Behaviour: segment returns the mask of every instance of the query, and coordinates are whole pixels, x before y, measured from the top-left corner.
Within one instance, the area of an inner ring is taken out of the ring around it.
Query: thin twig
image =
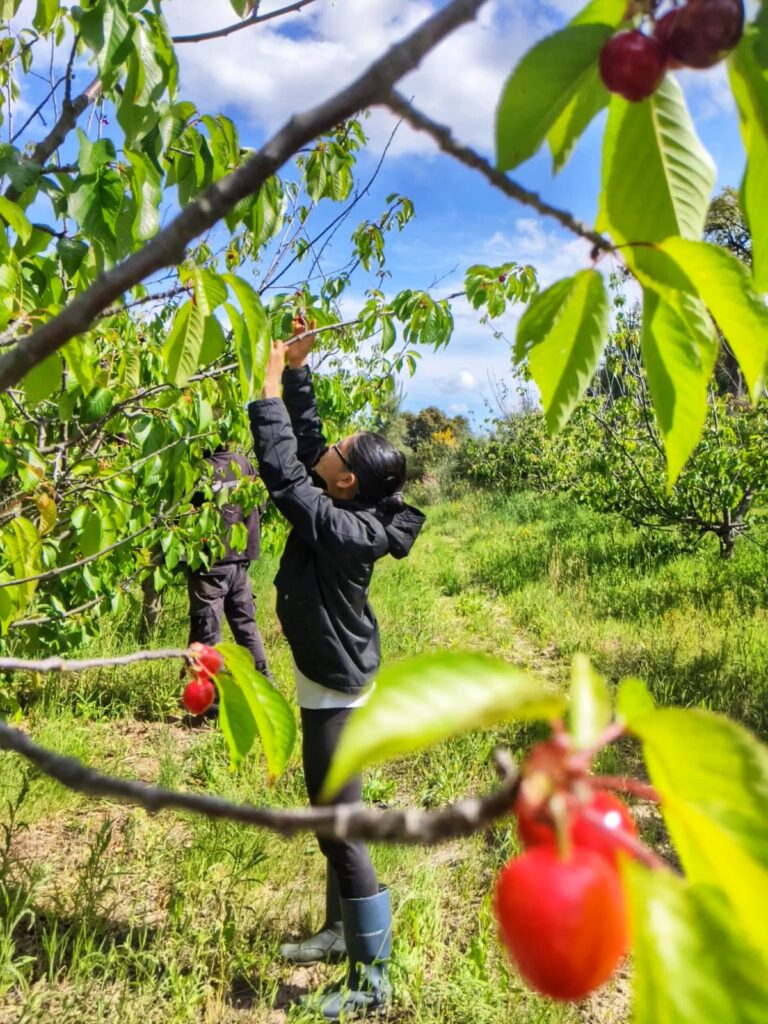
[[[293,12],[297,12],[316,0],[297,0],[294,3],[263,15],[255,15],[222,28],[192,35],[173,36],[171,41],[175,44],[195,43],[223,37]]]
[[[356,804],[343,804],[325,808],[281,809],[234,803],[219,797],[173,791],[136,781],[107,776],[86,766],[76,759],[57,754],[35,744],[25,733],[0,722],[0,748],[20,754],[46,774],[74,791],[97,797],[118,799],[141,806],[151,812],[167,809],[186,811],[212,818],[230,820],[265,828],[287,837],[300,832],[312,831],[323,837],[367,840],[375,842],[429,845],[472,834],[485,829],[508,814],[517,793],[520,778],[511,763],[500,787],[486,795],[467,798],[433,811],[422,811],[417,809],[383,810]]]
[[[141,651],[119,656],[81,660],[52,657],[45,659],[20,659],[9,657],[0,657],[0,672],[25,671],[42,673],[57,672],[78,672],[97,668],[114,667],[149,661],[189,657],[189,652],[185,649],[168,648],[164,649]]]
[[[512,199],[536,209],[541,215],[551,217],[572,233],[590,242],[598,250],[608,252],[616,251],[609,239],[592,229],[569,213],[546,202],[536,193],[530,191],[510,179],[476,151],[457,142],[454,138],[450,128],[435,121],[416,109],[400,94],[393,89],[384,102],[391,110],[409,123],[414,129],[423,131],[432,137],[440,149],[466,165],[478,171],[493,185]]]
[[[116,549],[134,540],[156,526],[170,516],[177,507],[178,502],[165,516],[161,515],[154,517],[147,525],[101,550],[70,564],[56,568],[40,574],[0,582],[0,589],[32,582],[42,582],[56,578],[96,560]]]

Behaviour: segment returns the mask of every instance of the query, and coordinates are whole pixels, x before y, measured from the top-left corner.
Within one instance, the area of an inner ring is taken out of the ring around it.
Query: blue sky
[[[207,43],[179,46],[181,93],[207,112],[223,111],[238,124],[243,144],[256,146],[292,112],[310,107],[348,82],[389,45],[442,4],[440,0],[318,0],[302,12]],[[544,285],[588,264],[588,246],[492,189],[481,177],[440,154],[427,138],[401,127],[374,188],[369,205],[350,224],[380,211],[389,192],[403,192],[415,202],[416,218],[401,236],[389,236],[387,266],[392,276],[385,288],[426,287],[439,278],[436,295],[459,290],[465,268],[474,262],[494,263],[509,260],[535,264]],[[579,0],[488,0],[477,21],[449,38],[400,87],[420,108],[453,128],[457,138],[492,156],[494,110],[502,85],[517,59],[534,41],[560,25],[583,5]],[[509,351],[461,301],[455,305],[456,333],[448,348],[438,353],[425,352],[415,378],[404,381],[406,409],[436,404],[447,411],[472,414],[479,423],[491,393],[489,376],[510,378]],[[682,78],[700,134],[719,166],[719,184],[738,184],[743,166],[743,151],[723,65],[709,72],[685,73]],[[545,154],[537,156],[514,175],[524,185],[589,222],[594,218],[600,171],[601,117],[583,137],[569,166],[555,179]],[[174,35],[221,27],[235,20],[228,0],[166,0],[163,7]],[[361,176],[375,164],[394,124],[390,114],[375,112],[365,125],[371,137],[370,154],[362,157]],[[519,309],[496,322],[507,338],[513,338]],[[284,6],[287,0],[262,0],[261,13]],[[366,284],[361,281],[358,290],[344,304],[352,312]],[[84,84],[89,71],[83,67],[77,81]]]

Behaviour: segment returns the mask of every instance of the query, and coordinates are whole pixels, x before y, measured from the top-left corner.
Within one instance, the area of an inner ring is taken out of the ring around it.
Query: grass
[[[311,836],[286,840],[241,826],[87,800],[26,769],[13,754],[0,757],[0,1024],[126,1022],[276,1022],[303,1019],[289,1004],[294,996],[335,973],[332,968],[295,971],[276,957],[280,940],[316,924],[321,916],[323,861]],[[766,735],[768,653],[765,649],[768,559],[761,547],[742,543],[731,562],[721,563],[712,549],[685,551],[673,535],[637,531],[557,499],[520,495],[502,499],[482,496],[432,508],[424,533],[409,560],[380,564],[372,597],[379,617],[386,660],[445,646],[489,651],[564,681],[572,652],[586,649],[612,683],[628,673],[644,676],[659,701],[722,709]],[[372,853],[381,877],[392,884],[395,924],[393,972],[397,996],[391,1019],[419,1024],[518,1021],[548,1024],[624,1020],[626,1005],[621,991],[586,1007],[560,1007],[526,992],[497,947],[489,897],[495,871],[515,849],[514,829],[504,823],[490,833],[429,850],[377,846]],[[254,757],[237,776],[229,773],[222,737],[214,728],[188,728],[178,718],[179,666],[158,662],[123,669],[21,680],[25,726],[39,742],[112,773],[259,803],[304,804],[303,782],[296,758],[274,788],[266,786],[263,762]],[[491,784],[490,751],[500,739],[521,754],[543,731],[528,725],[476,733],[366,774],[365,798],[393,805],[433,806]],[[272,611],[275,559],[266,556],[254,569],[260,623],[279,685],[290,694],[290,663]],[[173,588],[154,645],[182,645],[186,636],[184,591]],[[134,649],[135,621],[105,617],[99,641],[87,653],[116,653]]]

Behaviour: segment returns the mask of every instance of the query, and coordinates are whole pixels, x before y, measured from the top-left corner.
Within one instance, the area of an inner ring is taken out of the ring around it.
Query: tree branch
[[[86,331],[100,312],[129,289],[160,269],[182,262],[187,244],[216,223],[241,200],[254,193],[301,147],[332,126],[348,118],[361,109],[389,96],[394,83],[418,65],[422,58],[442,40],[462,24],[472,19],[486,0],[453,0],[375,62],[351,84],[320,105],[302,114],[294,115],[246,164],[214,183],[139,251],[103,275],[65,307],[59,315],[41,326],[0,359],[0,390],[13,386],[28,372],[74,337]]]
[[[43,659],[20,659],[0,656],[0,671],[27,671],[43,673],[54,672],[77,672],[98,668],[122,666],[141,662],[174,658],[189,658],[189,652],[185,649],[170,648],[135,652],[130,654],[110,657],[81,660],[71,660],[54,657]]]
[[[253,26],[293,12],[297,12],[316,0],[297,0],[294,3],[263,15],[257,15],[257,7],[253,16],[220,29],[192,35],[184,35],[171,37],[174,44],[195,43],[223,37]]]
[[[489,182],[508,196],[525,205],[533,207],[540,214],[554,219],[569,231],[590,242],[599,251],[614,252],[614,247],[610,240],[592,229],[568,212],[553,206],[541,199],[539,195],[526,189],[510,179],[476,151],[457,142],[449,128],[436,122],[415,108],[400,94],[393,90],[384,101],[385,105],[411,125],[416,130],[423,131],[432,137],[442,151],[481,173]]]
[[[461,800],[434,811],[422,811],[412,808],[401,810],[382,810],[357,804],[335,805],[327,808],[281,809],[233,803],[219,797],[173,791],[140,782],[108,776],[89,768],[76,759],[59,755],[37,745],[24,733],[0,722],[0,748],[20,754],[46,774],[74,791],[101,798],[110,797],[144,807],[151,812],[167,809],[186,811],[212,818],[229,820],[265,828],[287,837],[300,832],[312,831],[323,837],[357,839],[376,842],[416,844],[433,844],[481,831],[509,813],[519,786],[518,773],[507,752],[501,752],[497,760],[503,773],[501,786],[489,794]]]
[[[29,160],[42,166],[46,163],[63,142],[75,125],[80,114],[101,95],[101,81],[97,77],[86,88],[74,101],[64,104],[59,118],[47,136],[35,146]],[[19,198],[20,192],[12,185],[5,191],[5,197],[14,202]]]
[[[53,569],[41,574],[15,579],[0,582],[0,589],[30,582],[41,582],[56,578],[100,558],[104,555],[126,544],[152,529],[167,518],[178,506],[174,506],[165,516],[161,515],[155,517],[145,526],[124,538],[93,554],[70,564]]]

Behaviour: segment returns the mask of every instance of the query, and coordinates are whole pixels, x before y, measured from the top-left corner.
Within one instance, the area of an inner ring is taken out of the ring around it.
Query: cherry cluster
[[[532,749],[523,768],[523,777],[515,807],[518,835],[526,850],[508,862],[496,880],[495,911],[503,942],[523,978],[540,993],[559,1000],[579,1000],[609,979],[626,954],[629,942],[626,901],[619,873],[620,850],[633,857],[643,850],[634,822],[626,806],[617,796],[596,787],[596,777],[589,775],[583,754],[573,749],[569,735],[562,731]]]
[[[698,69],[708,68],[719,62],[738,44],[744,29],[744,0],[689,0],[683,5],[674,7],[653,20],[651,35],[637,29],[618,33],[605,44],[600,55],[600,74],[606,88],[633,102],[641,101],[653,94],[660,84],[668,68],[688,67]]]
[[[183,705],[190,714],[198,716],[203,714],[209,709],[216,699],[216,689],[212,678],[220,672],[223,664],[222,655],[212,647],[195,642],[190,645],[189,654],[193,664],[193,677],[183,691],[182,700]]]

